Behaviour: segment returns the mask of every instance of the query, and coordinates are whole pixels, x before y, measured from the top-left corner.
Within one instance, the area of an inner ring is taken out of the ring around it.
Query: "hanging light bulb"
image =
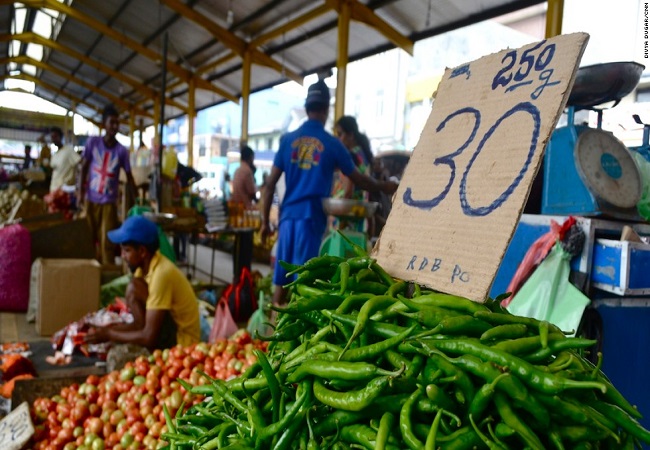
[[[228,27],[232,26],[232,25],[234,21],[234,14],[232,10],[232,0],[229,0],[228,4],[227,21],[227,25]]]

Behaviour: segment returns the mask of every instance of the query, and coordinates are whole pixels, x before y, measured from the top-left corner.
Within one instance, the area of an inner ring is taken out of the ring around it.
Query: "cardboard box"
[[[650,295],[650,279],[647,274],[650,270],[650,245],[641,243],[603,239],[597,239],[594,247],[591,277],[594,287],[602,290],[620,295]]]
[[[34,263],[33,269],[35,276],[38,303],[36,315],[36,331],[43,336],[50,336],[71,322],[78,320],[88,313],[99,310],[99,298],[101,266],[97,261],[88,259],[45,259],[39,258]]]

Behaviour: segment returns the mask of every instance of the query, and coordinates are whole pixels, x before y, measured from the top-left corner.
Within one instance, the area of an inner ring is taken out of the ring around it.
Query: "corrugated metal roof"
[[[349,60],[353,61],[395,47],[396,37],[412,42],[463,26],[543,2],[539,0],[205,0],[26,0],[19,2],[0,0],[0,80],[15,77],[36,82],[35,94],[97,122],[104,104],[113,103],[128,116],[132,115],[146,126],[153,124],[162,83],[163,34],[168,33],[168,56],[166,118],[185,114],[189,104],[189,81],[193,76],[196,81],[195,108],[199,110],[215,104],[240,99],[243,88],[243,53],[251,50],[253,62],[250,87],[252,92],[336,66],[338,16],[343,4],[353,12],[349,30]],[[54,27],[61,30],[51,39],[38,35],[34,25],[37,14],[49,13]],[[43,45],[44,55],[41,62],[25,57],[28,45]],[[21,68],[28,64],[36,65],[36,75],[32,79]],[[24,14],[26,18],[24,27],[13,22]],[[16,39],[23,45],[10,45]]]

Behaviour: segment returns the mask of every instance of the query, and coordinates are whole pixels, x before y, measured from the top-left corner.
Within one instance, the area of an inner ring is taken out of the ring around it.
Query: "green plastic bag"
[[[640,216],[647,221],[650,221],[650,161],[646,160],[647,150],[643,153],[639,152],[631,152],[638,167],[641,175],[643,188],[641,197],[637,204],[637,210]]]
[[[127,286],[131,280],[131,275],[127,274],[116,278],[109,282],[100,286],[100,307],[103,308],[113,303],[116,297],[124,298]]]
[[[569,282],[570,267],[569,262],[571,255],[563,249],[560,243],[556,243],[551,251],[524,284],[506,309],[513,314],[548,321],[563,330],[575,332],[579,326],[584,310],[590,301],[583,293]]]
[[[247,330],[252,336],[256,336],[256,332],[260,335],[267,336],[273,333],[273,329],[269,324],[269,319],[265,313],[265,296],[263,291],[259,291],[258,306],[257,311],[254,311],[249,320],[247,326]]]

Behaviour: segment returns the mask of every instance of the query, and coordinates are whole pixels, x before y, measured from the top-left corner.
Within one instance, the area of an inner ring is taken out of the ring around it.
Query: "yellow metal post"
[[[550,38],[561,34],[562,30],[563,13],[564,5],[564,0],[547,0],[546,27],[546,38]]]
[[[252,63],[251,53],[248,51],[244,51],[243,66],[242,89],[242,119],[241,142],[242,146],[246,144],[248,140],[249,108],[249,104]]]
[[[188,162],[188,166],[193,167],[193,148],[194,126],[195,119],[196,115],[195,106],[195,81],[192,77],[189,82],[188,103],[188,133],[187,144]]]
[[[350,11],[350,4],[346,1],[342,1],[340,5],[338,20],[338,38],[337,61],[337,85],[335,101],[335,120],[344,115],[345,106],[346,72],[348,60],[349,33]]]

